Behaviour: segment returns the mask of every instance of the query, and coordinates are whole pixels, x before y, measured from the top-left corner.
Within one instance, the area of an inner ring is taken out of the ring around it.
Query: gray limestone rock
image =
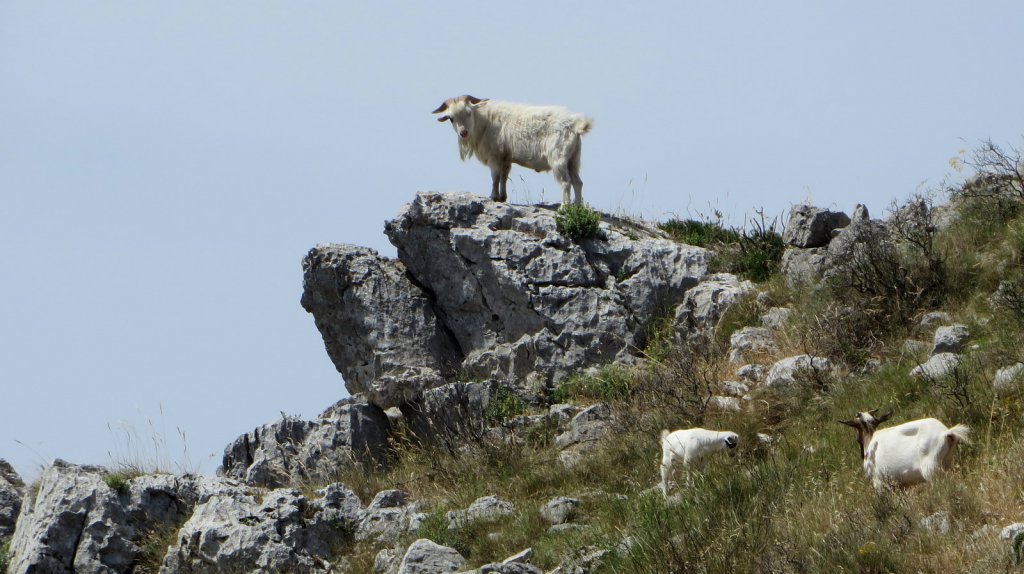
[[[512,514],[515,509],[514,504],[492,495],[478,498],[467,509],[447,512],[446,517],[449,522],[448,529],[456,529],[478,520],[491,520]]]
[[[423,392],[419,399],[402,405],[401,409],[408,428],[417,439],[426,443],[453,444],[463,439],[481,436],[488,425],[486,418],[486,407],[501,385],[496,380],[477,383],[464,383],[460,382],[445,384]]]
[[[935,355],[939,353],[958,353],[962,351],[970,337],[968,326],[961,324],[940,327],[935,330],[933,348],[932,346],[931,355]]]
[[[777,350],[771,329],[760,327],[744,327],[730,335],[730,342],[729,361],[735,364],[742,364],[754,356],[773,353]]]
[[[299,572],[310,573],[331,571],[332,543],[344,536],[341,522],[320,519],[320,507],[301,496],[297,490],[276,489],[257,497],[237,490],[216,493],[195,508],[194,512],[178,533],[177,544],[169,549],[161,567],[160,573],[208,572],[214,564],[216,568],[230,567],[231,571],[251,573],[266,572]]]
[[[197,476],[145,475],[123,481],[106,478],[107,470],[100,467],[75,465],[58,460],[44,470],[36,494],[25,501],[10,547],[12,559],[8,572],[14,574],[33,572],[130,572],[140,554],[140,543],[147,534],[157,529],[176,528],[192,513],[193,508],[219,493],[243,494],[247,490],[235,481]]]
[[[932,380],[939,379],[952,374],[957,367],[960,361],[960,355],[952,353],[939,353],[930,357],[926,362],[915,367],[910,371],[910,375],[915,377]]]
[[[953,322],[952,318],[948,313],[939,311],[934,311],[925,314],[921,319],[918,326],[923,330],[931,330],[940,326],[950,324]]]
[[[784,251],[780,265],[780,271],[786,279],[788,285],[792,287],[807,284],[816,284],[820,280],[826,266],[827,248],[811,248],[807,249],[791,248]]]
[[[15,525],[22,506],[22,500],[25,490],[25,485],[14,469],[6,460],[0,459],[0,539],[8,537],[14,532]]]
[[[691,340],[711,337],[725,311],[740,298],[755,289],[751,281],[743,280],[732,274],[722,273],[708,276],[695,286],[688,290],[675,312],[674,327],[678,337]]]
[[[580,502],[578,499],[566,497],[557,497],[552,499],[540,508],[540,516],[547,522],[552,525],[562,524],[571,521],[575,516]]]
[[[379,463],[385,461],[389,453],[390,422],[386,414],[376,405],[346,399],[329,408],[314,421],[307,421],[292,417],[285,417],[274,423],[259,427],[241,436],[225,449],[220,473],[224,476],[241,480],[249,484],[274,488],[292,485],[311,480],[326,480],[340,469],[350,466],[356,461],[366,463]]]
[[[999,392],[1003,392],[1012,388],[1015,382],[1019,381],[1024,373],[1024,363],[1018,362],[1011,366],[999,369],[994,375],[993,384],[994,389]]]
[[[399,490],[386,490],[378,493],[369,506],[357,515],[354,537],[357,541],[372,540],[383,543],[393,544],[397,543],[401,536],[408,532],[415,531],[422,520],[422,516],[417,505],[410,502],[406,493]]]
[[[813,357],[809,355],[797,355],[799,356],[788,357],[776,362],[769,371],[764,383],[769,387],[782,387],[792,384],[797,381],[800,376],[818,373],[823,374],[830,374],[832,367],[831,361],[824,357]]]
[[[350,394],[365,393],[372,402],[384,408],[395,406],[418,395],[424,389],[439,384],[452,375],[462,356],[458,345],[438,319],[430,294],[409,280],[408,272],[401,262],[381,257],[373,249],[344,245],[332,245],[313,248],[303,260],[304,290],[301,301],[303,308],[313,315],[329,356],[343,377]]]
[[[439,545],[428,539],[422,538],[415,541],[407,550],[398,569],[398,574],[440,574],[458,571],[467,561],[455,549]]]
[[[791,211],[789,219],[783,234],[783,241],[788,245],[801,248],[807,248],[820,247],[828,244],[833,230],[847,226],[851,221],[850,217],[843,213],[815,207],[805,204],[795,206]]]
[[[793,313],[793,309],[785,307],[771,307],[765,314],[760,317],[761,325],[767,328],[778,330],[782,329]]]
[[[559,455],[560,461],[566,466],[574,466],[584,454],[597,446],[600,440],[610,433],[614,418],[610,406],[606,403],[598,403],[585,409],[576,415],[572,420],[567,431],[555,437],[555,444],[561,451]]]
[[[765,366],[760,364],[747,364],[737,369],[736,376],[742,380],[753,383],[762,382],[767,374],[767,370]]]
[[[452,381],[456,371],[475,379],[498,378],[526,388],[556,382],[582,365],[633,360],[633,353],[644,345],[649,325],[661,309],[678,305],[687,290],[707,274],[709,255],[705,249],[675,243],[655,229],[632,225],[627,232],[608,222],[601,223],[602,238],[574,243],[557,232],[554,209],[493,202],[471,194],[421,193],[384,227],[389,239],[397,248],[400,263],[382,258],[370,250],[343,246],[317,247],[306,257],[303,305],[314,317],[331,357],[352,393],[363,392],[371,402],[386,408],[417,400],[424,390]]]

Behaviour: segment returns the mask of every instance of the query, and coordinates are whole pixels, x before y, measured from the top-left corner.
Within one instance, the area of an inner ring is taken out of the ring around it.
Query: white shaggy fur
[[[506,184],[512,162],[540,172],[551,170],[562,191],[562,206],[570,203],[570,187],[575,193],[575,203],[582,203],[582,182],[580,175],[581,136],[589,132],[592,126],[592,120],[561,107],[528,105],[490,100],[465,95],[447,100],[432,113],[444,113],[436,119],[441,122],[450,121],[458,137],[460,158],[464,160],[474,155],[491,170],[492,180],[491,200],[502,201],[507,199]]]
[[[881,430],[876,430],[879,424],[889,419],[891,411],[877,418],[875,410],[858,413],[849,421],[840,421],[857,430],[862,454],[864,471],[876,490],[880,491],[889,486],[903,487],[930,481],[937,472],[949,466],[955,446],[960,442],[968,442],[970,429],[961,423],[949,429],[940,421],[933,418],[919,419]]]
[[[688,466],[695,460],[712,452],[725,449],[735,449],[738,443],[738,435],[730,431],[714,431],[701,428],[693,428],[670,432],[664,429],[661,434],[662,457],[661,466],[661,487],[663,494],[667,499],[669,477],[673,463],[677,459],[682,459],[683,467]]]

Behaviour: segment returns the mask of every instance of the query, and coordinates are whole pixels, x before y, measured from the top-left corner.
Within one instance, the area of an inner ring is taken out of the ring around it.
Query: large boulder
[[[601,222],[601,237],[576,243],[557,232],[554,209],[493,202],[472,194],[421,193],[384,227],[389,240],[397,247],[399,262],[383,259],[370,250],[343,246],[317,247],[306,257],[303,306],[313,314],[332,360],[343,375],[350,393],[364,393],[371,402],[386,408],[417,400],[426,389],[454,381],[455,373],[479,380],[495,378],[526,386],[528,380],[553,383],[586,365],[629,360],[645,342],[649,324],[666,308],[673,308],[707,272],[709,255],[705,249],[674,243],[657,230],[637,224],[623,230],[610,221]]]
[[[237,439],[225,449],[220,474],[243,481],[248,484],[273,488],[292,485],[311,480],[325,480],[341,469],[352,465],[354,461],[365,463],[381,463],[387,458],[389,451],[390,422],[386,414],[379,407],[352,399],[346,399],[329,408],[313,422],[285,416],[279,421],[259,427]]]
[[[25,488],[24,483],[13,468],[6,460],[0,459],[0,539],[8,537],[13,533],[18,516],[20,512]]]
[[[428,539],[417,539],[407,550],[398,569],[398,574],[439,574],[458,571],[466,562],[465,558],[455,549],[437,544]]]
[[[461,350],[438,318],[430,292],[410,281],[406,268],[401,262],[382,257],[373,249],[344,245],[332,245],[313,248],[303,260],[303,293],[300,304],[311,314],[323,338],[328,355],[342,376],[350,394],[365,393],[374,402],[386,408],[416,397],[421,390],[444,382],[461,360]]]

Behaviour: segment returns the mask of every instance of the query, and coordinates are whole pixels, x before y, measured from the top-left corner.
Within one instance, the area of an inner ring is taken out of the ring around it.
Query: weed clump
[[[599,225],[601,221],[601,216],[599,212],[585,205],[579,204],[563,205],[556,216],[556,227],[558,232],[577,242],[598,237],[599,233]]]

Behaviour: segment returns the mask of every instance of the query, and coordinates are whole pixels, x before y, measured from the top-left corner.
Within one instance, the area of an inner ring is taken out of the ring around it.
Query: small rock
[[[777,362],[772,366],[765,380],[765,384],[770,387],[782,387],[796,382],[798,377],[804,374],[811,374],[815,373],[828,374],[832,368],[831,362],[826,357],[813,357],[809,355],[797,355],[799,356],[788,357]]]
[[[935,355],[941,353],[957,353],[961,351],[970,337],[969,328],[965,325],[958,324],[954,325],[939,327],[936,331],[934,337],[934,344],[930,355]]]
[[[998,370],[995,375],[993,381],[993,387],[998,391],[1005,391],[1011,388],[1014,383],[1019,380],[1024,372],[1024,363],[1018,363]]]
[[[731,334],[730,341],[729,361],[735,364],[743,364],[748,355],[767,354],[774,353],[777,349],[770,329],[760,327],[745,327]]]
[[[415,541],[406,552],[398,569],[398,574],[437,574],[455,572],[459,570],[466,562],[465,558],[455,549],[437,544],[424,537]]]
[[[793,309],[784,307],[773,307],[760,317],[761,322],[764,327],[777,330],[783,328],[788,320],[793,315]]]
[[[397,569],[400,563],[400,556],[398,550],[387,548],[379,551],[376,555],[374,561],[374,571],[380,573],[388,573]]]
[[[550,534],[558,534],[573,531],[585,530],[591,528],[589,525],[569,522],[570,523],[557,524],[548,528],[547,532]]]
[[[742,382],[736,381],[722,381],[721,386],[723,392],[731,396],[738,397],[742,397],[750,392],[749,386]]]
[[[490,520],[504,516],[511,515],[514,511],[514,506],[511,502],[502,500],[492,495],[479,498],[475,501],[465,510],[449,511],[446,515],[449,522],[449,529],[456,529],[476,520]]]
[[[708,407],[714,410],[725,412],[737,412],[743,409],[739,398],[730,396],[720,396],[716,395],[709,398]]]
[[[394,489],[390,490],[385,490],[377,493],[373,500],[367,507],[371,509],[401,507],[407,505],[407,493],[401,490]]]
[[[931,357],[924,363],[914,368],[910,371],[910,375],[916,377],[926,379],[940,379],[954,372],[958,365],[960,360],[960,356],[953,353],[939,353]]]
[[[555,525],[562,524],[571,521],[575,516],[579,503],[578,499],[563,497],[555,497],[540,508],[541,517],[550,524]]]

